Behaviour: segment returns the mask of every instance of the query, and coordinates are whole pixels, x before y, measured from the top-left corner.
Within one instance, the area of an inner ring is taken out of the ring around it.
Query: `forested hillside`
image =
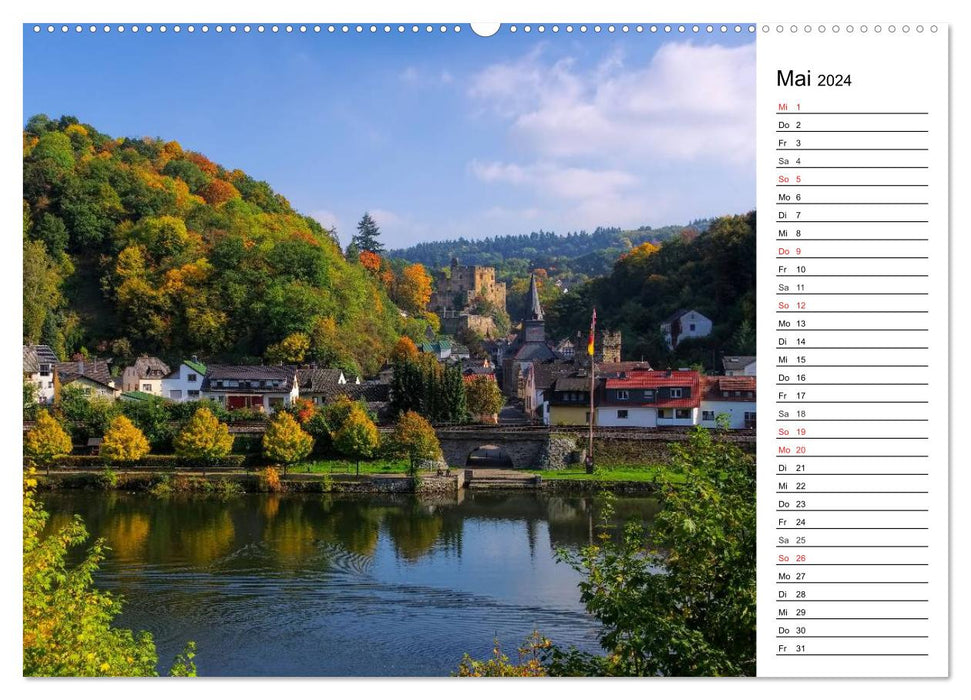
[[[712,221],[705,232],[695,237],[673,237],[658,246],[646,242],[620,258],[608,275],[595,279],[556,298],[546,311],[551,337],[560,338],[589,327],[591,307],[596,306],[599,326],[622,331],[625,359],[647,359],[659,368],[700,363],[709,367],[718,366],[718,354],[755,354],[755,301],[756,279],[755,246],[755,211],[744,215],[723,217]],[[711,337],[685,340],[671,353],[665,345],[659,327],[666,317],[679,309],[695,309],[714,321]]]
[[[173,361],[194,353],[214,360],[255,361],[263,357],[288,361],[311,360],[374,372],[402,333],[419,338],[428,322],[425,318],[403,318],[389,296],[394,280],[383,278],[357,260],[346,261],[331,232],[296,211],[266,183],[212,162],[202,154],[184,150],[175,140],[112,138],[70,116],[53,121],[42,115],[30,118],[23,132],[24,343],[49,343],[63,357],[82,350],[124,358],[147,352]]]
[[[430,268],[448,267],[453,257],[466,265],[482,265],[495,267],[500,278],[506,280],[528,277],[531,268],[543,268],[554,278],[571,285],[590,277],[608,274],[618,257],[645,242],[658,243],[683,233],[687,227],[690,236],[707,229],[710,220],[698,220],[686,226],[644,227],[633,230],[599,227],[592,233],[584,231],[564,234],[542,231],[521,235],[506,235],[473,240],[461,239],[418,243],[409,248],[390,251],[389,256],[423,264]]]

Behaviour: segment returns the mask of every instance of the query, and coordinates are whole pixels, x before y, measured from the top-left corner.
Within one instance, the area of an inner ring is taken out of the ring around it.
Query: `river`
[[[183,495],[156,498],[142,493],[65,491],[40,494],[51,516],[49,529],[80,513],[92,535],[105,538],[111,549],[96,576],[96,586],[124,596],[124,611],[115,624],[153,633],[163,674],[186,640],[198,643],[197,668],[201,676],[444,676],[455,670],[464,651],[482,659],[490,654],[495,635],[513,660],[519,643],[536,628],[561,645],[598,652],[597,623],[579,604],[578,574],[566,564],[555,562],[555,548],[577,549],[590,541],[591,529],[600,519],[596,498],[551,496],[534,492],[509,493],[463,492],[458,496],[426,500],[409,495],[356,497],[344,496],[251,494],[228,499]],[[614,521],[634,517],[649,524],[658,506],[649,498],[616,498]]]

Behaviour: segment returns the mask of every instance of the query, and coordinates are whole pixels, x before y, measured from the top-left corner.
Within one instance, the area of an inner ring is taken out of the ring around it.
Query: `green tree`
[[[413,411],[407,411],[399,417],[394,429],[391,445],[393,453],[409,459],[409,473],[416,474],[420,460],[432,460],[440,458],[442,454],[440,445],[433,427],[420,415]]]
[[[661,484],[661,508],[648,537],[637,523],[628,524],[619,545],[605,535],[600,544],[584,548],[578,555],[561,550],[557,555],[583,574],[580,597],[587,610],[605,625],[600,640],[608,655],[596,656],[573,650],[554,649],[550,670],[555,675],[692,676],[755,675],[755,555],[755,462],[731,443],[716,441],[708,431],[698,427],[685,445],[673,446],[672,470],[682,481],[663,480]]]
[[[365,212],[357,226],[357,232],[352,239],[351,244],[359,252],[364,251],[379,254],[383,252],[384,248],[378,239],[380,232],[379,228],[374,220],[368,212]]]
[[[173,441],[173,445],[177,455],[185,459],[210,465],[217,460],[228,455],[232,449],[234,438],[229,432],[228,426],[220,421],[208,407],[199,407]]]
[[[34,420],[36,416],[38,405],[38,387],[30,380],[24,377],[23,384],[23,420]]]
[[[80,442],[94,436],[103,436],[120,410],[119,403],[100,396],[91,396],[85,393],[83,386],[71,385],[61,389],[57,394],[57,407],[64,421],[69,424],[75,440]]]
[[[333,438],[335,448],[342,454],[355,460],[358,474],[360,473],[360,459],[365,458],[371,458],[381,442],[377,428],[364,411],[359,408],[355,408],[346,419],[341,427]]]
[[[440,391],[440,398],[441,406],[438,419],[443,421],[456,422],[463,422],[467,420],[468,414],[464,376],[459,365],[451,365],[442,372]]]
[[[29,466],[44,468],[49,473],[51,465],[58,459],[71,453],[73,445],[70,436],[52,416],[45,410],[39,410],[34,428],[28,431],[24,439],[24,455]]]
[[[290,413],[283,411],[278,411],[271,420],[262,439],[263,452],[267,459],[283,466],[285,477],[288,466],[308,456],[312,450],[314,441],[311,435],[304,431]]]
[[[471,415],[477,417],[494,415],[499,413],[505,403],[505,399],[494,378],[490,376],[476,376],[468,381],[465,385],[467,409]]]
[[[147,439],[140,429],[134,425],[127,416],[119,415],[112,421],[108,430],[104,435],[99,454],[116,464],[128,464],[136,462],[150,452],[150,445]]]
[[[66,525],[42,537],[49,516],[35,499],[36,481],[30,469],[24,479],[23,523],[23,675],[28,676],[156,676],[157,653],[151,634],[114,627],[112,623],[121,611],[121,600],[93,587],[93,576],[104,557],[104,540],[96,540],[79,564],[69,567],[67,563],[69,550],[79,547],[87,541],[88,534],[80,517],[76,516]],[[170,675],[196,676],[194,644],[190,642],[171,668]]]
[[[36,344],[40,342],[42,331],[48,318],[55,313],[61,302],[60,286],[62,279],[60,269],[49,254],[43,241],[29,241],[25,239],[23,243],[23,338],[25,344]]]

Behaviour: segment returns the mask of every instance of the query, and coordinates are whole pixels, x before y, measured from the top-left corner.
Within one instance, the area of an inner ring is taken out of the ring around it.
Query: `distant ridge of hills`
[[[631,230],[626,230],[616,227],[598,227],[593,232],[581,231],[562,234],[541,230],[526,234],[497,236],[474,239],[460,237],[456,239],[418,243],[410,247],[390,251],[388,256],[422,264],[430,268],[440,268],[448,266],[453,258],[458,258],[462,264],[491,266],[497,268],[500,277],[510,279],[523,276],[532,268],[541,268],[557,272],[560,276],[579,275],[588,277],[608,274],[619,256],[646,242],[658,244],[679,234],[687,228],[699,234],[707,229],[713,219],[699,219],[684,225],[671,225],[655,228],[644,226]]]

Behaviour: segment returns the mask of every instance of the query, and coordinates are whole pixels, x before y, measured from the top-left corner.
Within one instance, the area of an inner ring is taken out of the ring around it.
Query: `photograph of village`
[[[677,36],[626,25],[602,32],[577,25],[507,27],[488,39],[452,25],[430,32],[396,24],[358,32],[300,24],[276,36],[245,29],[49,32],[24,25],[23,222],[24,676],[749,676],[755,674],[755,289],[754,40],[731,32]]]

